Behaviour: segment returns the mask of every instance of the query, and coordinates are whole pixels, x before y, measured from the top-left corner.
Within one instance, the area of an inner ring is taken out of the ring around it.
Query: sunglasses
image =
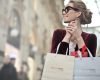
[[[68,7],[65,7],[65,9],[62,9],[62,14],[63,12],[67,13],[71,10],[78,11],[80,10],[78,9],[70,6],[66,6]]]

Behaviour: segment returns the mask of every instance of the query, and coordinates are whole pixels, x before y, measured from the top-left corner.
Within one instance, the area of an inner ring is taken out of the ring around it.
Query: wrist
[[[77,42],[78,42],[82,40],[82,37],[80,35],[77,39],[76,37]]]
[[[77,40],[78,48],[82,48],[85,43],[84,42],[83,38],[81,37],[77,38]]]
[[[68,42],[69,44],[70,38],[66,37],[64,37],[62,41],[63,42]]]
[[[69,43],[71,36],[65,35],[65,36],[62,41],[63,42],[68,42]]]

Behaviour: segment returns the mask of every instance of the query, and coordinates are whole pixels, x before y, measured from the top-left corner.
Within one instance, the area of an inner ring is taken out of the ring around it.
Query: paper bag
[[[75,59],[75,63],[74,76],[74,80],[100,80],[100,57],[93,57],[91,54],[89,50],[87,51],[89,51],[89,55],[92,57],[86,57],[82,58],[84,57],[78,58]]]
[[[58,54],[56,54],[48,53],[45,60],[45,63],[43,71],[42,78],[41,80],[73,80],[73,78],[74,64],[75,58],[73,56],[69,56]]]

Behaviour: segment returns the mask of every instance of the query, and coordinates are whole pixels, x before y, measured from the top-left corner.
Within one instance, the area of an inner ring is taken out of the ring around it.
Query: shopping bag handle
[[[57,47],[56,54],[58,53],[59,48],[61,44],[61,42],[60,42]],[[67,47],[66,54],[67,56],[68,50],[68,49]]]
[[[93,56],[89,49],[87,47],[88,52],[90,57],[94,57]]]
[[[94,57],[93,56],[89,49],[87,47],[87,50],[89,54],[90,57]],[[78,51],[78,54],[81,59],[82,57],[82,55],[80,51]]]

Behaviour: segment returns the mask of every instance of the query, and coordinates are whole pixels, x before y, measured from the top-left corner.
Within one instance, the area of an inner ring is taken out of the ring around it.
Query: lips
[[[63,18],[67,18],[69,16],[63,16]]]

